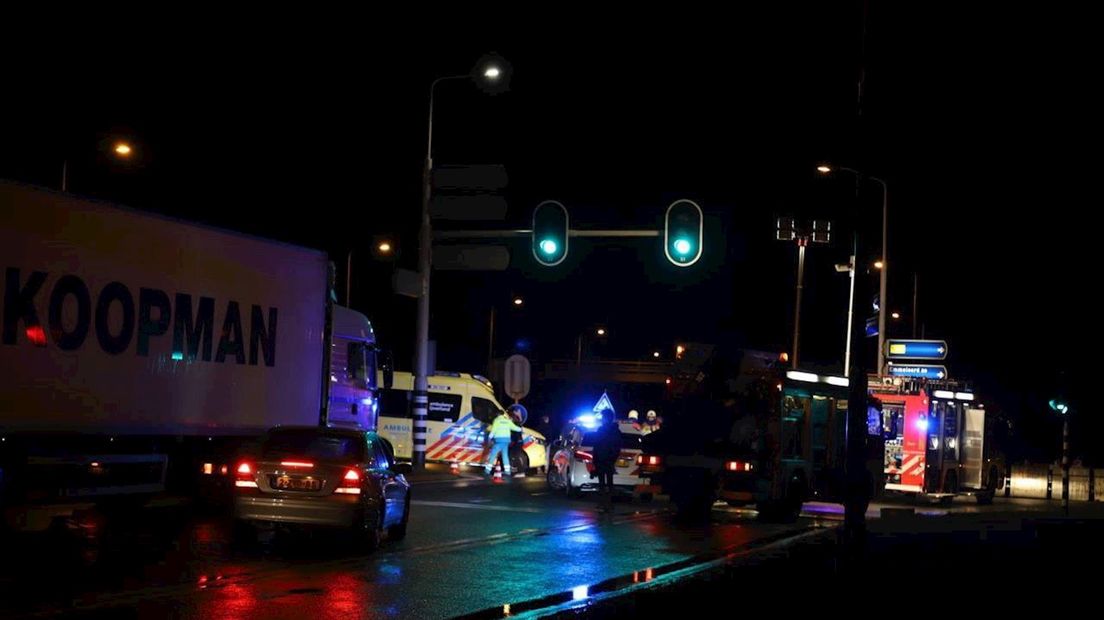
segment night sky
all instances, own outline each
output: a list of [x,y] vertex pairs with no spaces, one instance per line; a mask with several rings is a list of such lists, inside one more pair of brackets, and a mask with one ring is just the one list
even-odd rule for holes
[[[781,351],[790,347],[796,248],[773,240],[773,216],[799,212],[833,217],[853,204],[851,178],[820,179],[813,168],[823,160],[862,169],[888,181],[890,208],[890,308],[904,314],[890,335],[911,336],[913,273],[919,273],[919,320],[927,337],[949,340],[951,375],[975,378],[984,398],[1014,421],[1023,457],[1051,458],[1059,436],[1044,402],[1064,388],[1074,409],[1075,452],[1101,459],[1087,382],[1090,344],[1099,341],[1087,259],[1098,216],[1084,212],[1100,199],[1089,170],[1099,161],[1099,71],[1082,16],[933,8],[871,6],[863,55],[862,4],[839,3],[814,9],[676,16],[646,25],[627,15],[557,27],[539,15],[505,26],[469,18],[415,30],[411,16],[376,16],[369,22],[332,15],[269,25],[253,20],[198,21],[176,33],[137,28],[83,34],[35,27],[5,42],[0,104],[0,177],[57,188],[67,158],[71,191],[329,251],[341,268],[353,250],[353,307],[367,313],[404,368],[413,345],[415,302],[390,293],[391,269],[413,266],[429,82],[436,76],[466,73],[481,54],[495,50],[514,64],[512,91],[492,98],[459,80],[438,87],[434,158],[438,164],[502,163],[510,174],[508,220],[490,226],[525,227],[535,203],[550,198],[565,203],[576,226],[659,228],[664,208],[678,197],[698,200],[708,217],[702,262],[686,270],[670,266],[655,239],[597,245],[573,240],[568,261],[556,268],[537,267],[525,239],[509,243],[511,268],[499,273],[436,273],[433,286],[433,327],[442,367],[483,370],[489,307],[497,305],[500,355],[524,339],[534,359],[571,358],[576,334],[603,324],[611,334],[596,354],[644,360],[656,348],[668,356],[678,341],[711,341],[721,332],[753,348]],[[836,242],[809,250],[801,357],[825,367],[842,363],[847,278],[832,268],[849,250]],[[398,239],[398,263],[376,263],[368,251],[379,234]],[[117,136],[134,141],[137,157],[123,166],[104,148]],[[877,226],[880,192],[871,184],[862,203]],[[859,114],[856,81],[865,63],[865,92]],[[520,312],[508,304],[515,293],[527,301]]]

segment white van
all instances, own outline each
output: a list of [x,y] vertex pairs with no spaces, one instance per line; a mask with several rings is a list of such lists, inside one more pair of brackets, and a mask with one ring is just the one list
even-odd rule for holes
[[[426,462],[455,462],[472,466],[482,466],[488,447],[484,444],[486,425],[504,410],[495,398],[491,382],[477,374],[439,372],[428,377],[429,405],[427,423]],[[402,459],[412,459],[412,405],[413,375],[407,372],[395,372],[391,389],[379,389],[378,433],[393,444],[396,457]],[[512,446],[510,453],[512,469],[521,472],[532,470],[543,471],[547,465],[546,439],[541,433],[524,426],[519,442]],[[383,385],[382,374],[377,384]]]

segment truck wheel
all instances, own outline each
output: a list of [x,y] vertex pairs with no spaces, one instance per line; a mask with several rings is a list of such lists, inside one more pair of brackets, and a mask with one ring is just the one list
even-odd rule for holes
[[671,491],[671,501],[676,505],[676,516],[682,519],[690,521],[703,521],[709,518],[714,500],[714,490],[709,480],[695,480],[691,478],[680,481]]
[[676,515],[681,519],[697,522],[706,520],[709,516],[712,506],[712,502],[701,496],[682,495],[672,499],[676,507]]

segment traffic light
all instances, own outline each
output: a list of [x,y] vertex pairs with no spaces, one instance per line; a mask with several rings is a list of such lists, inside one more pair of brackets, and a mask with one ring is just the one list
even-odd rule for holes
[[541,203],[536,207],[533,213],[532,240],[532,251],[534,256],[539,263],[546,266],[555,266],[564,261],[568,252],[569,230],[569,217],[566,209],[560,202],[548,200]]
[[702,251],[703,227],[703,214],[701,208],[691,200],[683,199],[673,203],[668,207],[665,218],[664,247],[666,256],[671,263],[677,266],[684,267],[692,265],[700,258]]
[[1049,401],[1049,405],[1051,409],[1063,415],[1068,413],[1069,409],[1068,405],[1062,401],[1057,399],[1053,399]]

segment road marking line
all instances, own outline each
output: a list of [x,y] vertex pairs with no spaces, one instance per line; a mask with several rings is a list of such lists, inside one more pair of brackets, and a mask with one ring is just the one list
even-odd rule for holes
[[484,510],[533,513],[542,513],[546,511],[538,508],[528,508],[504,506],[497,505],[456,502],[428,501],[424,500],[412,500],[410,504],[415,505],[441,507],[462,508]]

